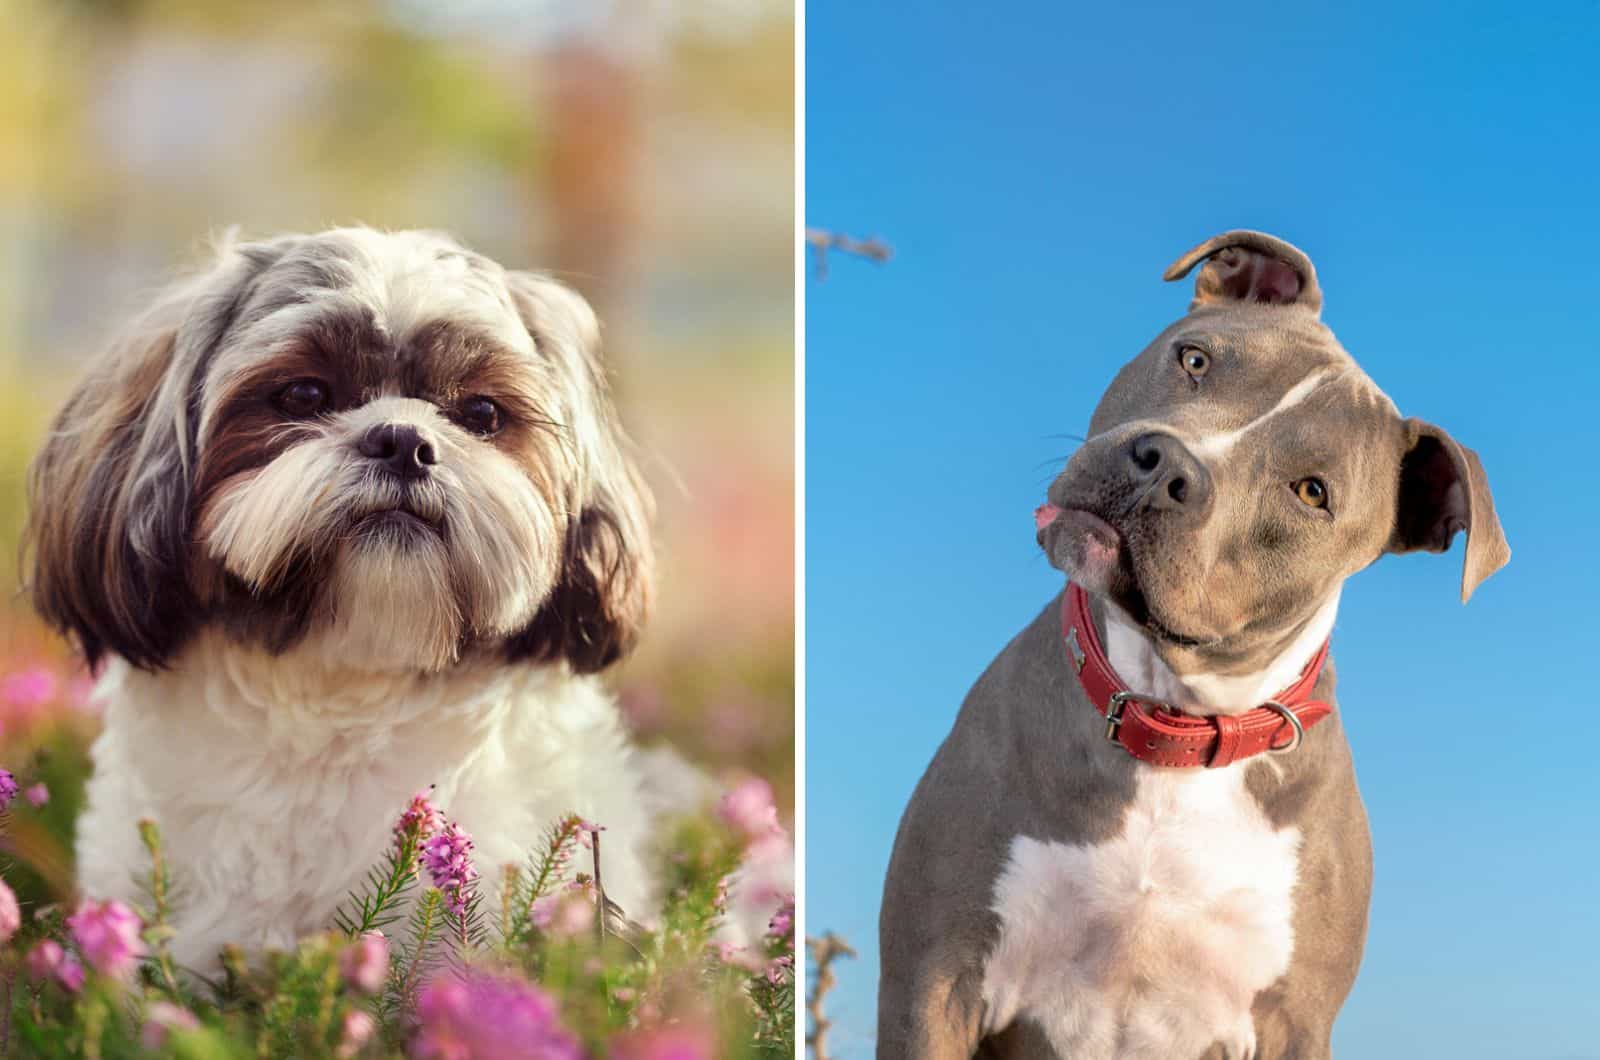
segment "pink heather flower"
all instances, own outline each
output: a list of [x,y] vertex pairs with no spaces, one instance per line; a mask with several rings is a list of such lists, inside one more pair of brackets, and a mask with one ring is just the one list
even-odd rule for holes
[[75,956],[65,950],[55,941],[46,939],[36,943],[26,956],[25,961],[30,978],[36,983],[41,983],[54,978],[67,992],[76,993],[81,989],[85,980],[85,971]]
[[19,788],[12,773],[8,770],[0,768],[0,811],[4,811],[19,792]]
[[473,846],[470,836],[455,823],[451,823],[445,829],[426,841],[421,848],[420,857],[433,882],[444,894],[449,911],[457,917],[463,915],[473,895],[478,874],[469,857]]
[[702,730],[705,739],[713,751],[730,758],[747,756],[751,749],[759,745],[765,735],[761,718],[763,711],[743,698],[720,701],[708,708]]
[[792,845],[786,833],[779,829],[753,841],[747,846],[743,862],[729,881],[729,896],[721,925],[717,928],[719,935],[744,940],[760,940],[773,928],[775,915],[793,902],[795,889],[794,858]]
[[581,1044],[560,1024],[554,1000],[534,985],[524,981],[479,970],[468,970],[463,977],[441,974],[430,981],[419,995],[416,1006],[418,1030],[410,1054],[420,1060],[581,1060]]
[[340,954],[340,969],[345,982],[356,991],[369,995],[376,994],[382,987],[389,973],[390,948],[386,938],[380,931],[373,930],[364,933]]
[[540,930],[555,937],[573,937],[593,928],[597,899],[592,882],[574,880],[560,890],[535,900],[529,910],[531,922]]
[[558,908],[556,916],[550,925],[551,934],[561,937],[574,937],[591,929],[595,921],[595,907],[584,894],[567,895]]
[[714,1038],[706,1027],[671,1026],[630,1032],[612,1039],[608,1044],[608,1055],[614,1060],[711,1060],[716,1054]]
[[342,1060],[354,1057],[373,1037],[377,1029],[377,1022],[370,1013],[363,1010],[353,1009],[346,1012],[341,1023],[341,1038],[336,1050],[336,1056]]
[[758,777],[748,777],[737,784],[722,797],[718,807],[718,814],[721,819],[744,833],[747,838],[756,839],[780,829],[771,787],[765,780]]
[[414,829],[420,838],[425,839],[433,834],[443,822],[442,814],[430,801],[432,787],[416,792],[407,808],[402,814],[395,825],[394,832],[397,845],[401,842],[407,833]]
[[791,896],[778,910],[768,923],[767,937],[778,939],[785,939],[792,936],[794,924],[794,900]]
[[0,943],[8,941],[21,926],[21,910],[15,894],[4,881],[0,879]]
[[156,1052],[164,1047],[170,1031],[189,1031],[199,1029],[201,1023],[193,1013],[175,1004],[160,999],[149,1003],[146,1014],[146,1021],[141,1030],[141,1042],[146,1049]]
[[780,985],[784,984],[786,971],[793,966],[794,958],[790,956],[778,956],[769,961],[765,969],[765,975],[768,981],[774,985]]
[[54,699],[59,689],[59,682],[55,672],[43,666],[32,666],[7,675],[0,679],[0,700],[27,715]]
[[121,901],[113,899],[100,903],[86,900],[66,922],[79,950],[92,968],[113,978],[123,978],[132,971],[146,950],[140,935],[142,926],[139,917]]
[[25,960],[30,979],[37,983],[52,976],[63,960],[64,952],[61,946],[53,940],[46,939],[37,942],[27,954]]
[[530,919],[534,926],[542,931],[547,931],[553,921],[556,910],[562,899],[562,894],[554,893],[539,898],[533,901],[529,908]]
[[582,846],[587,849],[592,849],[593,843],[593,833],[606,830],[602,826],[580,818],[575,822],[578,830],[577,839]]
[[660,691],[652,687],[634,686],[622,690],[618,704],[629,729],[637,736],[646,736],[658,730],[666,713],[666,702]]
[[59,984],[70,993],[77,993],[83,988],[87,974],[85,968],[75,955],[67,953],[55,971],[55,976]]
[[41,807],[49,801],[50,793],[46,783],[38,782],[27,788],[23,793],[27,801],[35,808]]

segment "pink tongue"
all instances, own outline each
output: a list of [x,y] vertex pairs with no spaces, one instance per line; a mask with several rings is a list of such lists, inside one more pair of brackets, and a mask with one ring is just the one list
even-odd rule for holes
[[1055,505],[1047,502],[1036,508],[1034,512],[1034,516],[1037,532],[1052,524],[1061,513],[1061,509]]

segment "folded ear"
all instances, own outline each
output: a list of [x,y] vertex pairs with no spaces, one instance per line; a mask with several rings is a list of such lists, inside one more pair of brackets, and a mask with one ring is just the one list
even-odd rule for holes
[[1165,271],[1164,280],[1173,281],[1183,278],[1198,264],[1205,262],[1196,280],[1196,289],[1191,311],[1203,305],[1233,303],[1255,303],[1303,307],[1315,315],[1321,314],[1322,297],[1311,261],[1301,250],[1268,234],[1246,230],[1234,230],[1215,237],[1186,252]]
[[654,560],[650,532],[653,502],[614,410],[599,354],[599,325],[591,308],[581,296],[554,280],[536,273],[507,273],[510,294],[543,359],[558,373],[565,396],[563,415],[574,465],[569,489],[565,548],[556,588],[527,629],[511,640],[511,652],[516,657],[550,660],[564,657],[577,673],[597,672],[630,651],[646,618],[652,597]]
[[1408,448],[1401,465],[1396,521],[1389,550],[1398,553],[1419,550],[1446,552],[1458,530],[1467,532],[1461,591],[1462,603],[1466,602],[1479,584],[1509,561],[1510,551],[1498,520],[1484,470],[1476,453],[1458,444],[1444,430],[1416,419],[1406,420]]
[[196,609],[187,579],[195,389],[201,367],[230,324],[247,284],[266,262],[264,248],[227,246],[205,273],[171,284],[125,334],[97,357],[53,423],[43,448],[30,467],[23,560],[24,582],[38,612],[58,630],[75,635],[91,665],[109,651],[144,669],[163,666],[190,632]]

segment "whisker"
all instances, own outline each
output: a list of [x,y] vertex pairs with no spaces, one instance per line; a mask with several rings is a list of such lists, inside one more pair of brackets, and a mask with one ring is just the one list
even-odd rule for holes
[[634,455],[640,459],[648,466],[658,468],[667,485],[671,486],[680,498],[689,499],[691,495],[688,484],[677,468],[663,455],[655,452],[641,457],[636,452]]
[[525,418],[522,422],[533,428],[542,430],[554,437],[570,459],[577,460],[578,452],[574,432],[569,425],[558,421],[530,418]]
[[570,434],[571,429],[567,424],[556,421],[531,418],[524,421],[531,426],[549,429],[553,429],[559,432]]

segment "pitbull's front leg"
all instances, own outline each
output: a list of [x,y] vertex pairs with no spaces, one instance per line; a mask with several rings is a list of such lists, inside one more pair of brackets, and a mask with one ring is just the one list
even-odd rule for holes
[[[976,834],[948,805],[941,803],[926,776],[901,823],[887,876],[880,922],[881,973],[879,986],[877,1055],[880,1060],[971,1060],[984,1032],[983,961],[993,942],[997,924],[985,904],[987,879],[971,862],[971,848],[953,839]],[[929,776],[940,772],[937,758]]]
[[1269,816],[1302,829],[1299,870],[1295,888],[1294,951],[1287,973],[1256,997],[1252,1010],[1260,1060],[1325,1060],[1332,1055],[1330,1039],[1335,1019],[1356,978],[1364,946],[1372,878],[1370,831],[1337,715],[1307,739],[1322,746],[1322,767],[1312,770],[1307,759],[1286,758],[1277,772],[1258,764],[1249,775],[1249,784]]
[[981,971],[959,968],[959,955],[947,950],[884,974],[880,982],[877,1060],[969,1060],[975,1053],[982,1031]]

